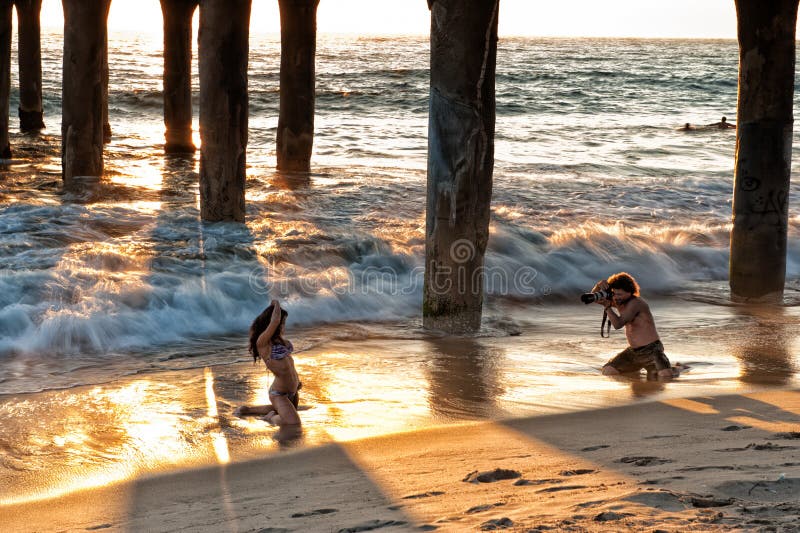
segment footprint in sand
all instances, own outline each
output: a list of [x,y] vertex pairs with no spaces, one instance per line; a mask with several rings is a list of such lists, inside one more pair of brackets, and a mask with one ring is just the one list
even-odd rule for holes
[[652,456],[627,456],[617,460],[617,462],[629,464],[632,464],[636,466],[645,466],[656,465],[674,462],[673,460],[668,459],[664,459]]
[[565,470],[560,472],[559,475],[564,476],[573,476],[590,474],[596,472],[596,470],[590,469],[575,469],[571,470]]
[[548,493],[564,491],[571,490],[575,490],[584,489],[588,487],[581,485],[564,485],[562,486],[550,487],[543,489],[537,490],[536,493]]
[[779,439],[783,439],[794,440],[800,439],[800,432],[796,432],[792,431],[794,432],[787,432],[777,433],[773,435],[773,438]]
[[656,485],[668,483],[672,482],[674,480],[678,480],[685,479],[685,476],[672,476],[670,477],[661,478],[655,479],[650,479],[639,482],[640,485]]
[[494,470],[484,472],[472,471],[461,481],[473,483],[488,483],[508,479],[515,479],[521,477],[521,473],[518,471],[498,468]]
[[747,448],[760,451],[771,451],[790,450],[794,450],[798,448],[797,446],[779,445],[768,442],[764,444],[751,443],[747,447]]
[[728,465],[710,465],[706,466],[685,467],[677,469],[678,471],[687,472],[691,472],[709,470],[737,470],[739,467]]
[[386,527],[401,526],[406,526],[408,522],[393,520],[384,521],[375,519],[362,524],[346,528],[339,529],[337,533],[354,533],[379,529]]
[[563,480],[559,479],[543,479],[535,480],[519,479],[513,484],[516,486],[538,485],[547,484],[556,484],[563,483]]
[[303,513],[295,513],[291,515],[291,518],[298,518],[311,516],[328,514],[333,513],[338,511],[338,509],[326,508],[322,509],[319,509]]
[[487,511],[491,509],[505,505],[505,502],[495,502],[497,503],[490,504],[480,505],[472,507],[466,511],[466,514],[473,514],[482,512]]
[[443,491],[431,491],[423,493],[410,495],[402,497],[401,499],[417,499],[430,497],[442,495],[446,493]]
[[614,521],[623,519],[630,516],[634,516],[634,513],[619,513],[611,511],[606,511],[600,513],[593,518],[593,520],[599,522]]
[[726,506],[732,505],[734,501],[732,498],[723,499],[719,499],[712,497],[691,497],[690,501],[694,507],[699,508],[706,508]]
[[483,531],[488,531],[501,529],[505,529],[513,526],[514,522],[510,519],[506,517],[501,518],[489,520],[481,524],[480,529]]
[[609,445],[593,445],[595,446],[591,446],[583,448],[580,451],[586,452],[599,450],[601,449],[608,448],[611,446]]
[[725,431],[738,431],[746,429],[750,429],[753,427],[751,426],[750,426],[728,425],[720,430]]

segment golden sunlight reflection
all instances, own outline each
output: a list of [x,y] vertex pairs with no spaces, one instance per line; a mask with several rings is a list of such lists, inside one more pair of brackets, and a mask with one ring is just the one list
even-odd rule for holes
[[[498,404],[504,405],[511,409],[515,405],[519,405],[522,413],[527,412],[531,405],[537,405],[539,412],[552,412],[596,407],[620,392],[630,390],[630,383],[609,379],[598,379],[596,375],[575,373],[570,371],[569,364],[564,362],[564,355],[544,352],[532,352],[526,348],[517,349],[509,347],[504,353],[508,363],[499,368],[500,374],[498,382],[504,384],[503,389],[497,400]],[[539,373],[526,376],[521,380],[520,369],[524,369],[531,359],[537,360],[541,364],[555,370],[551,373]],[[555,394],[566,400],[556,402],[552,399]],[[586,390],[592,390],[594,394],[586,395]]]
[[[153,389],[154,385],[148,380],[138,380],[117,389],[96,387],[87,391],[80,410],[71,416],[61,417],[66,421],[62,431],[48,438],[68,458],[60,462],[58,468],[50,469],[46,487],[34,487],[20,494],[7,493],[0,497],[0,505],[37,501],[61,496],[72,492],[105,486],[134,477],[141,471],[169,465],[183,464],[199,453],[184,436],[182,413],[184,405]],[[98,464],[86,463],[86,453],[97,447],[102,448],[106,457],[114,457],[115,461],[104,461]],[[70,404],[59,406],[69,409]]]
[[125,170],[125,174],[111,174],[108,176],[110,182],[130,187],[142,188],[156,191],[160,191],[162,187],[163,174],[160,168],[146,162],[137,163],[129,163]]
[[[216,397],[214,390],[214,378],[213,373],[209,367],[204,368],[205,389],[205,393],[207,405],[207,416],[214,419],[218,425],[218,411]],[[230,462],[230,455],[227,440],[219,428],[211,430],[210,434],[214,451],[218,462],[221,464],[226,464]]]
[[[337,442],[350,441],[382,434],[405,431],[413,428],[430,415],[426,392],[428,388],[427,382],[423,377],[413,375],[408,372],[398,373],[391,376],[391,386],[387,386],[387,377],[385,373],[371,373],[368,364],[358,369],[338,369],[326,377],[319,392],[319,397],[324,400],[325,412],[319,414],[329,421],[325,431]],[[352,357],[352,354],[328,353],[321,356],[330,359]],[[368,397],[372,390],[376,392],[374,397]]]

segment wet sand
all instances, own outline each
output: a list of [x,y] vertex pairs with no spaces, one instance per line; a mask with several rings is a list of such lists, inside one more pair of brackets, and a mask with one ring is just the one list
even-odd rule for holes
[[171,531],[460,531],[477,529],[595,531],[643,530],[682,531],[756,530],[797,531],[800,515],[800,390],[778,390],[758,393],[676,399],[613,408],[503,421],[459,424],[281,453],[264,459],[143,478],[34,503],[0,506],[0,518],[4,531],[94,530]]

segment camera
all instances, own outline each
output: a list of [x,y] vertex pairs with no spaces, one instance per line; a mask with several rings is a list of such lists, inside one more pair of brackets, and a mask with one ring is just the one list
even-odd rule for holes
[[583,303],[586,304],[594,303],[594,302],[606,299],[611,299],[614,292],[610,289],[608,290],[601,290],[596,292],[586,293],[582,294],[580,298]]

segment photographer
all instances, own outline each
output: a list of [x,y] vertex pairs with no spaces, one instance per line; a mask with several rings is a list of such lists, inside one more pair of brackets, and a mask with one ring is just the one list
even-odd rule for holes
[[604,306],[606,315],[615,329],[625,328],[628,347],[606,363],[602,369],[603,375],[615,375],[625,373],[638,372],[643,368],[647,371],[648,379],[671,379],[675,374],[665,353],[654,323],[654,318],[646,301],[639,296],[639,287],[634,278],[625,272],[621,272],[598,282],[592,290],[593,294],[599,291],[611,292],[610,298],[599,299],[594,302]]

